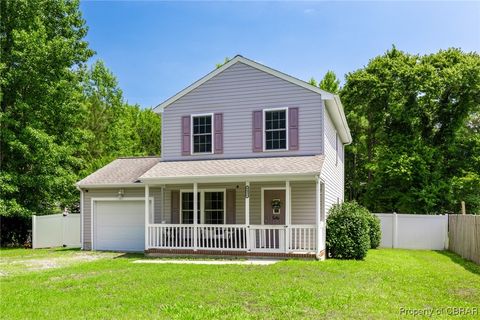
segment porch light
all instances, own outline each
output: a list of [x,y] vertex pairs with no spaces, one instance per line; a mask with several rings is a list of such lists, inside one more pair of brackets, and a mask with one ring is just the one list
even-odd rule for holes
[[121,199],[123,198],[124,194],[124,189],[119,189],[118,194],[118,198]]
[[245,198],[249,198],[250,194],[250,186],[245,186]]

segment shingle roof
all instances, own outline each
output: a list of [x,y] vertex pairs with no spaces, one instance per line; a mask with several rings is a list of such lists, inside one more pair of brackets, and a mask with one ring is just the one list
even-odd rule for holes
[[209,177],[253,175],[278,175],[301,174],[319,174],[322,168],[324,156],[296,156],[294,157],[250,158],[242,159],[205,160],[187,161],[173,161],[159,162],[152,168],[143,174],[139,179],[141,180],[169,178]]
[[155,165],[160,161],[160,157],[132,157],[130,158],[120,158],[115,160],[83,179],[77,183],[78,186],[91,185],[125,184],[138,182],[139,177]]

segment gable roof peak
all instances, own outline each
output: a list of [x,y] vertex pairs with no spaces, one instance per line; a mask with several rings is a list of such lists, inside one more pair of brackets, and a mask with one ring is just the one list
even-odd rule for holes
[[276,70],[250,59],[246,58],[239,54],[238,54],[221,66],[213,70],[209,73],[189,86],[179,92],[175,95],[161,103],[154,108],[154,112],[160,113],[171,104],[209,80],[237,63],[243,63],[251,67],[269,74],[314,92],[321,95],[323,100],[333,100],[335,95],[310,84],[297,78]]
[[154,108],[155,112],[160,113],[171,104],[195,89],[209,80],[237,63],[242,63],[278,78],[286,81],[303,88],[319,94],[332,115],[333,120],[336,127],[340,132],[340,136],[344,144],[351,144],[352,139],[341,102],[339,96],[323,90],[304,81],[269,67],[250,59],[246,58],[239,54],[238,54],[233,58],[184,89],[172,97],[163,102]]

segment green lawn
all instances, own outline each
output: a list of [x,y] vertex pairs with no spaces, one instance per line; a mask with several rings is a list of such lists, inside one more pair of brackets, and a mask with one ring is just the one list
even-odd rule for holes
[[[210,318],[233,319],[256,318],[260,319],[300,318],[304,319],[333,318],[400,318],[400,307],[415,309],[459,307],[480,307],[480,267],[460,259],[457,255],[445,252],[394,250],[371,250],[365,261],[350,261],[328,260],[323,262],[290,260],[267,266],[219,265],[132,264],[140,255],[121,256],[111,253],[92,253],[73,250],[33,250],[14,249],[1,251],[0,276],[1,285],[0,318],[5,319],[33,319],[40,318],[57,319],[90,318],[114,319],[159,318],[195,319]],[[444,318],[450,317],[445,313]]]

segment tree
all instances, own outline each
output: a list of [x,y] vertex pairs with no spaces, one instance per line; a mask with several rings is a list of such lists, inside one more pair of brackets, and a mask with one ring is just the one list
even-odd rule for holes
[[78,207],[79,196],[74,183],[119,156],[146,155],[158,155],[160,151],[160,117],[150,110],[142,110],[136,105],[130,105],[123,100],[122,92],[115,77],[101,61],[95,63],[88,70],[84,63],[94,54],[84,39],[87,29],[80,13],[78,1],[46,1],[6,0],[0,2],[0,42],[1,46],[0,73],[1,138],[0,143],[0,217],[2,221],[1,244],[11,243],[22,244],[25,239],[32,214],[51,214],[65,207]]
[[81,120],[80,105],[79,69],[93,54],[84,38],[87,31],[80,13],[78,1],[46,1],[6,0],[0,2],[0,42],[1,46],[0,63],[1,112],[0,197],[0,213],[5,216],[50,213],[68,202],[69,195],[73,194],[79,162],[75,155],[75,143],[80,139],[78,125]]
[[333,71],[327,71],[327,72],[319,83],[317,81],[315,78],[311,77],[309,81],[308,82],[309,84],[320,88],[326,91],[331,93],[338,94],[340,90],[340,82]]
[[318,85],[319,87],[320,88],[326,91],[331,93],[338,94],[340,89],[340,82],[337,78],[334,72],[329,70],[324,76],[323,78]]
[[480,103],[480,59],[477,53],[464,53],[457,49],[443,50],[437,53],[423,56],[408,54],[393,48],[383,55],[372,59],[365,68],[347,74],[346,83],[341,93],[351,131],[354,138],[352,145],[346,148],[346,198],[357,200],[372,211],[394,211],[414,213],[435,213],[458,212],[459,201],[467,199],[470,212],[478,212],[480,200],[480,172],[478,127],[474,126]]
[[138,105],[130,105],[124,101],[122,90],[119,88],[117,79],[108,69],[102,61],[96,61],[85,74],[82,84],[83,90],[83,105],[85,110],[82,127],[83,131],[83,139],[82,144],[77,146],[78,155],[83,161],[83,167],[80,173],[80,178],[85,176],[107,164],[117,157],[126,156],[158,155],[160,151],[161,126],[160,117],[149,109],[142,110]]
[[230,58],[229,57],[225,57],[223,62],[219,63],[216,64],[216,69],[217,69],[221,67],[230,61]]

